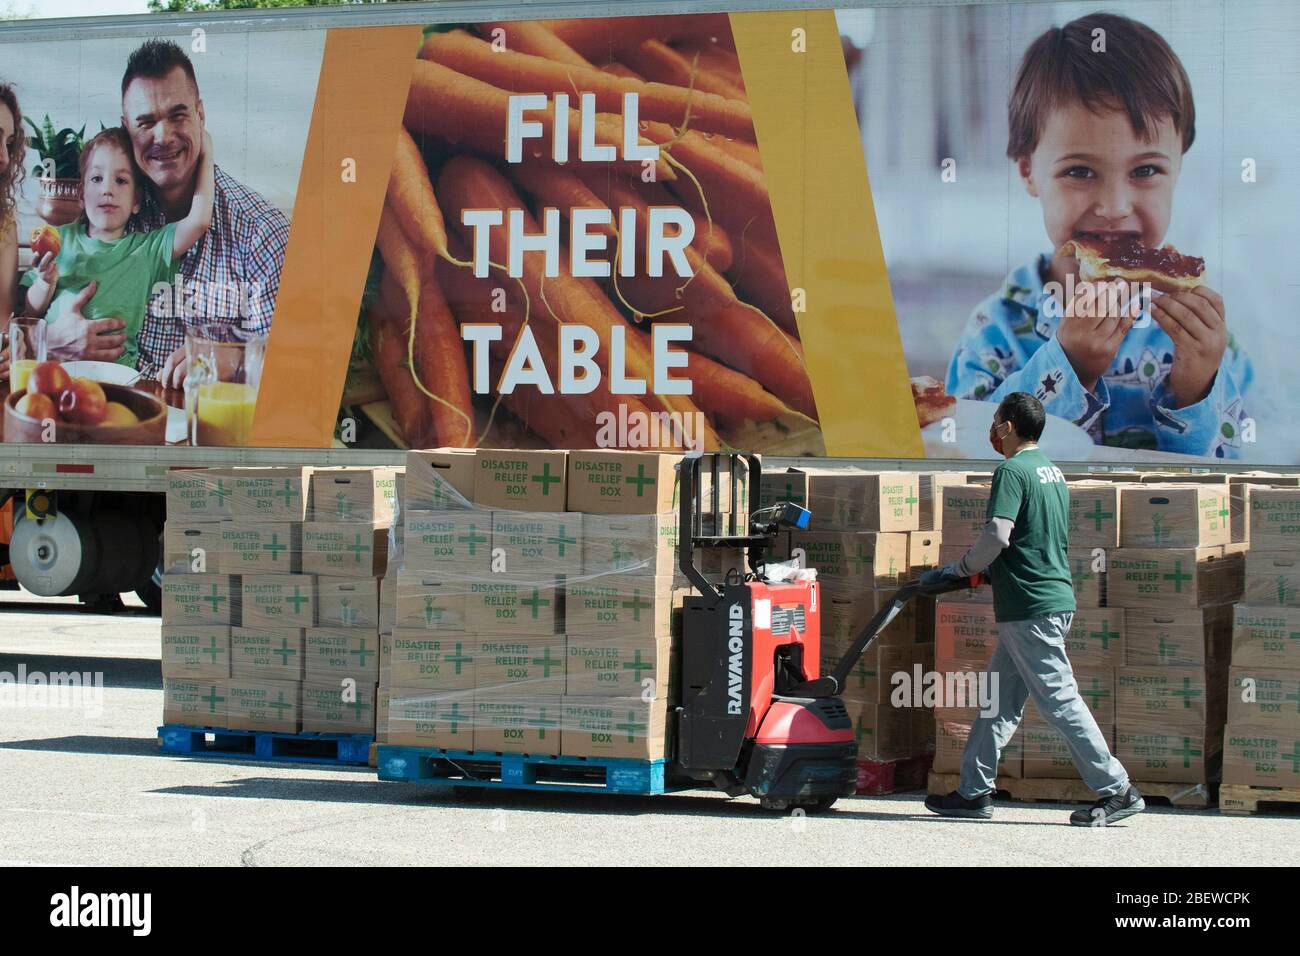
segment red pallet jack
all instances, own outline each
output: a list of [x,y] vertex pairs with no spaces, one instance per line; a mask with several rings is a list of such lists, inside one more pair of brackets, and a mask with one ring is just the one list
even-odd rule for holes
[[[812,812],[829,809],[839,797],[855,793],[858,751],[852,722],[840,696],[852,667],[911,598],[974,586],[977,581],[963,579],[927,590],[916,580],[901,587],[870,620],[829,675],[819,676],[821,595],[819,581],[769,582],[765,574],[768,553],[786,528],[807,528],[810,512],[790,502],[760,510],[761,465],[758,456],[715,453],[688,457],[682,464],[678,546],[679,566],[700,594],[684,600],[682,652],[682,704],[678,707],[676,773],[692,780],[711,783],[731,796],[752,795],[766,808],[783,811],[797,807]],[[744,548],[749,571],[730,571],[717,586],[694,564],[695,551],[702,548]],[[702,477],[708,474],[716,491],[724,472],[730,479],[732,508],[724,513],[714,492],[711,515],[700,510]],[[748,471],[748,527],[736,528],[736,487]]]

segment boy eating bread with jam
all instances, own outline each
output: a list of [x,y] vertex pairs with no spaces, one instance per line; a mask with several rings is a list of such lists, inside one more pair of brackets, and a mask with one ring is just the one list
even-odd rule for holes
[[[1161,36],[1141,23],[1115,15],[1094,13],[1048,31],[1032,42],[1020,66],[1009,102],[1009,153],[1029,194],[1039,200],[1053,251],[1013,270],[999,291],[975,308],[950,363],[945,389],[956,397],[998,402],[1007,394],[1025,390],[1041,400],[1046,411],[1083,427],[1100,444],[1222,458],[1239,458],[1245,397],[1253,378],[1252,365],[1227,328],[1223,298],[1200,281],[1201,262],[1161,246],[1168,228],[1182,157],[1194,140],[1194,105],[1189,80],[1178,58]],[[1168,290],[1150,299],[1149,316],[1141,311],[1152,288]]]

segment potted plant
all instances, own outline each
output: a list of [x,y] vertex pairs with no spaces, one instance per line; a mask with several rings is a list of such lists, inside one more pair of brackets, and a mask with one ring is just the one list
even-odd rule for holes
[[67,224],[75,220],[81,213],[81,189],[79,163],[84,141],[85,125],[79,131],[66,128],[56,131],[48,114],[39,128],[30,118],[25,118],[32,131],[29,140],[41,159],[31,172],[38,178],[40,192],[35,211],[45,221],[56,226]]

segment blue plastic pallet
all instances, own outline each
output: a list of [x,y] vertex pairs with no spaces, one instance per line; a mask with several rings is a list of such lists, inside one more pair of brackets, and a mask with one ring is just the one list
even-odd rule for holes
[[198,756],[229,757],[286,762],[349,765],[367,765],[369,761],[369,747],[375,741],[372,735],[309,733],[290,734],[183,725],[165,725],[157,728],[162,752]]
[[621,758],[535,756],[484,751],[467,751],[380,745],[377,749],[378,776],[382,780],[422,783],[442,787],[477,787],[571,792],[580,791],[625,794],[661,794],[687,788],[670,785],[666,780],[664,760],[640,760]]

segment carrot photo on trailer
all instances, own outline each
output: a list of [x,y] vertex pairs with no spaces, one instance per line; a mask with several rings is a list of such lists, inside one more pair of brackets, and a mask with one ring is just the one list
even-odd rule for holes
[[[603,445],[602,420],[700,422],[689,438],[702,449],[741,447],[798,454],[825,452],[739,62],[726,15],[686,15],[429,26],[418,54],[388,190],[343,405],[359,404],[394,445],[414,447],[486,445],[573,448]],[[590,341],[599,382],[563,382],[561,341]],[[655,159],[586,160],[582,137],[590,132],[598,149],[619,150],[632,109],[636,110],[636,145]],[[685,386],[656,390],[656,341],[661,332],[684,355],[671,376]],[[555,230],[559,253],[554,263],[534,245],[514,262],[510,245],[512,215],[527,238]],[[513,99],[527,95],[544,106],[515,114],[515,122],[538,124],[517,157],[508,156]],[[681,237],[685,270],[649,274],[650,247]],[[681,448],[672,431],[628,431],[628,447]],[[503,222],[478,236],[464,214],[478,210],[501,210]],[[668,210],[678,209],[692,234],[660,235],[653,230]],[[485,377],[475,369],[476,326],[501,330],[487,343]],[[588,262],[604,261],[603,272],[572,274],[575,241]],[[568,130],[555,141],[560,97],[567,97]],[[621,376],[648,383],[639,394],[615,390]],[[475,268],[482,253],[488,274]]]

